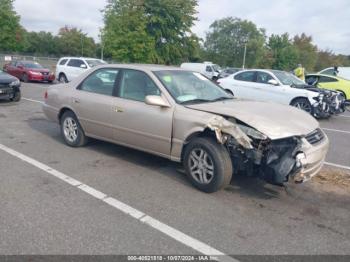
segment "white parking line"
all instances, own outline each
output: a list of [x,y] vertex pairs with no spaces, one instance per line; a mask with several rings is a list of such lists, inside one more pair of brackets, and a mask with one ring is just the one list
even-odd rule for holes
[[341,130],[333,129],[326,128],[322,128],[323,130],[333,132],[337,132],[341,133],[350,134],[350,131]]
[[45,102],[41,101],[28,98],[24,98],[24,97],[21,99],[26,100],[32,102],[43,104]]
[[332,163],[328,162],[326,162],[323,164],[330,166],[339,168],[343,169],[350,170],[350,166],[346,166]]
[[95,198],[104,202],[128,215],[168,236],[189,247],[207,256],[218,256],[217,259],[221,261],[231,261],[237,262],[237,260],[228,256],[222,252],[196,239],[189,236],[182,232],[159,221],[136,209],[114,198],[110,197],[103,193],[89,186],[42,163],[38,161],[1,144],[0,145],[0,150],[1,150],[33,166],[38,168],[55,177],[87,193]]
[[350,118],[350,116],[348,115],[337,115],[336,118],[340,117],[349,118]]

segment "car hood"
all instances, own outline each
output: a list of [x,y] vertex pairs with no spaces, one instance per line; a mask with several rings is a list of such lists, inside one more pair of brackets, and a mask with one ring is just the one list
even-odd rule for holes
[[0,84],[8,84],[12,83],[12,82],[17,80],[17,78],[10,75],[4,72],[0,72]]
[[318,128],[319,126],[318,122],[309,114],[291,106],[287,106],[278,104],[235,99],[233,100],[221,101],[219,102],[188,105],[187,108],[208,112],[237,119],[252,127],[266,135],[272,140],[295,136],[303,136],[308,134]]

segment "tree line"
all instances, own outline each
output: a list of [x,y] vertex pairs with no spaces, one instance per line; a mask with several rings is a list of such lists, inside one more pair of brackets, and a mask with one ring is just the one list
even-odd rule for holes
[[214,21],[210,26],[203,40],[192,32],[191,28],[197,20],[196,8],[199,0],[107,0],[106,6],[102,12],[104,20],[104,25],[100,33],[100,42],[96,43],[94,39],[76,27],[63,26],[55,36],[49,32],[28,32],[20,25],[20,18],[13,8],[13,0],[0,0],[0,52],[18,52],[44,56],[86,56],[97,57],[103,53],[105,58],[118,62],[143,63],[151,63],[171,65],[176,65],[188,61],[193,62],[212,61],[222,66],[242,67],[244,52],[246,48],[246,68],[270,68],[290,71],[300,63],[309,71],[315,71],[331,66],[350,66],[350,55],[336,55],[330,50],[321,50],[313,42],[312,37],[303,33],[292,37],[288,33],[266,36],[266,30],[249,21],[233,17],[228,17]]

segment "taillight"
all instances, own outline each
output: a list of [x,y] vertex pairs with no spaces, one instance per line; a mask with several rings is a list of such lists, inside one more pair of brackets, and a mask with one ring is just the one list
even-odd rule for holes
[[48,97],[48,93],[49,92],[45,91],[44,96],[45,99],[49,98]]

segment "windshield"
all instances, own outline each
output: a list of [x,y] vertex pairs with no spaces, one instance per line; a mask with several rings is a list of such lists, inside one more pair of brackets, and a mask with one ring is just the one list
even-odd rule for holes
[[23,63],[23,65],[25,68],[38,69],[42,69],[43,67],[38,63]]
[[212,67],[213,68],[215,72],[220,72],[221,70],[220,66],[219,66],[215,64],[213,64]]
[[272,71],[279,80],[283,85],[291,85],[289,86],[296,85],[305,85],[305,82],[304,82],[295,76],[290,73],[281,71]]
[[228,99],[232,99],[233,97],[225,92],[222,88],[213,83],[207,78],[200,74],[195,72],[174,70],[166,70],[162,71],[158,71],[154,72],[154,73],[167,89],[176,101],[181,104],[185,104],[207,102],[211,102]]
[[94,67],[100,65],[106,64],[107,63],[101,60],[97,60],[97,59],[95,60],[86,60],[86,61],[90,67]]

